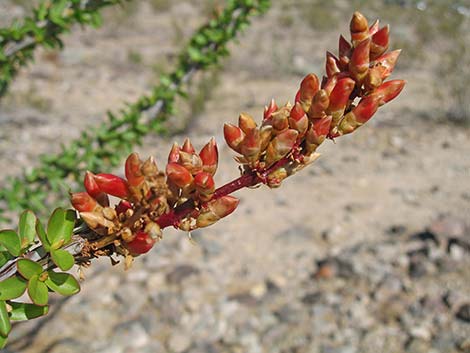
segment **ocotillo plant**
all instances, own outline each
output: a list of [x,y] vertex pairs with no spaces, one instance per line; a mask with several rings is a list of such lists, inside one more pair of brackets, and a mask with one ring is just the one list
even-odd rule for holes
[[69,31],[74,24],[89,25],[96,27],[101,24],[101,18],[99,10],[107,6],[122,3],[124,0],[59,0],[57,1],[43,1],[34,9],[32,15],[20,20],[16,20],[10,27],[0,29],[0,98],[6,91],[9,84],[20,67],[32,60],[34,51],[37,47],[42,46],[50,48],[62,47],[63,43],[60,37],[63,33]]
[[174,101],[178,96],[183,97],[188,93],[185,85],[196,71],[203,71],[216,64],[228,54],[227,45],[242,29],[248,25],[251,18],[266,11],[270,4],[270,0],[230,0],[224,10],[196,31],[180,55],[175,69],[170,73],[161,76],[159,85],[155,86],[151,93],[140,98],[134,104],[129,104],[117,114],[108,112],[108,121],[95,128],[87,128],[79,138],[64,146],[59,154],[42,156],[40,165],[27,172],[22,178],[9,178],[8,185],[0,189],[0,199],[6,203],[0,206],[0,218],[5,209],[30,209],[36,212],[45,212],[46,199],[50,199],[51,193],[64,197],[69,187],[65,182],[65,178],[79,180],[86,170],[95,170],[105,167],[118,165],[121,159],[132,150],[133,146],[141,143],[143,137],[152,132],[161,133],[164,129],[164,122],[167,117],[175,113]]
[[[159,169],[153,157],[143,160],[133,152],[125,161],[125,178],[106,173],[86,173],[84,177],[84,192],[70,193],[71,202],[76,211],[57,209],[51,214],[46,229],[29,210],[20,216],[18,231],[4,229],[0,234],[1,253],[0,288],[0,339],[5,342],[11,327],[10,320],[26,320],[46,314],[49,291],[71,296],[80,290],[78,282],[70,273],[55,270],[68,271],[75,265],[85,267],[91,264],[92,259],[102,256],[110,257],[114,264],[117,257],[123,257],[127,269],[135,257],[147,253],[163,236],[163,230],[170,226],[186,231],[209,226],[234,212],[240,200],[231,194],[242,188],[264,184],[271,188],[278,188],[285,179],[312,163],[319,157],[317,149],[326,139],[335,139],[353,132],[369,120],[381,106],[395,98],[403,89],[405,82],[401,80],[385,81],[392,72],[400,51],[387,52],[389,39],[389,26],[379,28],[378,20],[370,26],[364,16],[356,12],[350,22],[351,42],[340,36],[338,55],[326,53],[326,76],[321,80],[312,73],[303,79],[293,102],[279,107],[274,100],[264,109],[262,121],[258,123],[248,114],[239,114],[238,125],[224,124],[224,134],[227,145],[237,153],[236,160],[241,166],[241,176],[216,189],[213,177],[218,167],[218,148],[213,138],[198,153],[188,138],[181,146],[175,143],[169,153],[166,168]],[[27,290],[31,303],[17,301]],[[121,201],[111,206],[109,196],[117,197]]]

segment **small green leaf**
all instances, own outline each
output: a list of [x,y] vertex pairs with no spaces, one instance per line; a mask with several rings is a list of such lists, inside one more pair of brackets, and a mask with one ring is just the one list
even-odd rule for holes
[[50,251],[51,243],[50,245],[48,238],[47,240],[47,235],[41,222],[40,222],[38,218],[36,221],[36,233],[41,242],[43,246],[45,251],[49,252]]
[[17,268],[19,273],[25,278],[29,280],[33,277],[36,276],[40,275],[43,271],[43,270],[42,266],[35,262],[31,260],[27,259],[19,259],[17,263]]
[[17,298],[21,296],[25,291],[27,287],[27,282],[17,276],[15,276],[0,282],[0,300],[9,300]]
[[15,321],[23,321],[33,319],[47,314],[50,306],[39,306],[34,304],[14,302],[9,302],[13,310],[10,313],[10,320]]
[[47,237],[51,245],[52,244],[67,244],[71,239],[75,222],[75,212],[72,210],[65,210],[61,208],[56,208],[50,217],[47,228]]
[[36,217],[32,211],[26,210],[21,214],[19,222],[19,228],[18,230],[21,241],[21,248],[23,249],[27,248],[30,244],[34,242],[35,237],[36,233],[35,229]]
[[11,330],[11,324],[6,306],[6,304],[4,301],[0,301],[0,335],[6,338]]
[[1,230],[0,233],[0,244],[4,246],[12,256],[18,256],[20,255],[21,247],[20,239],[17,233],[13,230]]
[[59,249],[51,251],[51,256],[53,261],[61,270],[66,271],[67,271],[73,267],[74,263],[74,258],[70,253],[65,250]]
[[1,267],[7,263],[10,260],[11,256],[7,251],[0,251],[0,267]]
[[48,289],[45,283],[40,281],[39,280],[39,276],[37,275],[31,278],[28,283],[28,294],[34,304],[41,306],[43,306],[47,304],[48,300]]
[[48,287],[52,290],[64,296],[70,296],[75,294],[80,291],[80,286],[77,280],[71,275],[67,273],[59,273],[52,271],[48,271],[49,276],[45,282]]
[[2,337],[4,336],[0,335],[0,349],[4,348],[7,342],[8,337],[7,339],[7,337]]

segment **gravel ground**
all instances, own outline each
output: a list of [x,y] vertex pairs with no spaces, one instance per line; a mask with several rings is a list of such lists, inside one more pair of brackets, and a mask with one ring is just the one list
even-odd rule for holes
[[[164,352],[181,353],[211,352],[353,353],[380,352],[447,353],[470,352],[470,188],[470,130],[458,126],[433,122],[419,116],[436,114],[432,75],[428,71],[399,67],[393,77],[409,81],[401,96],[381,110],[372,122],[352,135],[321,147],[321,160],[289,180],[278,190],[257,189],[239,191],[241,203],[234,215],[209,228],[192,232],[190,240],[185,233],[168,230],[162,242],[125,273],[122,265],[111,267],[108,260],[99,260],[87,271],[81,294],[67,300],[55,299],[48,317],[15,326],[6,352],[43,353],[95,352],[100,353]],[[106,13],[106,26],[98,30],[77,30],[65,38],[65,50],[60,53],[38,52],[35,64],[23,70],[0,107],[0,181],[36,163],[38,154],[58,150],[61,143],[78,136],[83,128],[103,120],[107,109],[118,110],[122,101],[131,101],[150,88],[155,79],[155,71],[168,66],[181,44],[204,19],[205,8],[180,0],[164,13],[157,13],[145,2],[126,16],[114,9]],[[278,24],[285,8],[278,4],[263,18],[255,22],[232,48],[232,56],[223,63],[202,112],[194,115],[185,105],[175,123],[191,118],[185,134],[167,139],[151,136],[136,150],[143,156],[153,154],[162,165],[173,140],[182,141],[187,134],[199,148],[213,135],[219,143],[221,160],[216,180],[219,186],[239,174],[231,153],[223,144],[222,125],[224,121],[235,122],[239,112],[246,111],[260,118],[264,104],[274,97],[281,102],[291,99],[303,74],[310,72],[322,73],[324,50],[334,50],[338,32],[346,33],[347,24],[319,34],[299,20],[287,26]],[[14,14],[21,13],[21,8],[9,7]]]

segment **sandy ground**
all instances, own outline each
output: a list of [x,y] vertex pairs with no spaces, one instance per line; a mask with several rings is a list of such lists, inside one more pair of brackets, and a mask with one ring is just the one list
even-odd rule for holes
[[[438,84],[426,69],[414,70],[399,66],[393,77],[409,81],[401,96],[380,110],[372,122],[351,135],[323,145],[319,162],[286,181],[279,190],[260,189],[239,191],[241,203],[235,214],[212,227],[194,232],[192,243],[183,232],[166,231],[163,242],[128,272],[100,260],[89,270],[80,295],[64,302],[57,301],[49,318],[15,326],[8,352],[273,352],[318,352],[327,353],[386,352],[469,352],[470,270],[469,263],[470,165],[470,130],[456,125],[436,123],[421,116],[436,114],[432,85]],[[57,55],[39,51],[36,62],[22,71],[0,107],[0,181],[34,164],[39,153],[58,151],[60,144],[78,136],[81,130],[104,119],[106,109],[118,110],[123,101],[133,101],[156,81],[155,68],[167,67],[185,39],[204,20],[202,8],[180,1],[163,14],[157,14],[144,3],[128,18],[116,10],[107,12],[107,26],[98,30],[77,30],[65,38],[65,50]],[[182,141],[186,135],[199,147],[214,135],[220,147],[220,165],[216,180],[219,186],[239,175],[232,153],[223,145],[222,123],[235,121],[242,110],[261,118],[262,108],[273,96],[280,102],[291,100],[304,73],[322,71],[324,50],[334,50],[338,32],[346,33],[348,17],[342,27],[320,34],[298,20],[288,27],[277,25],[284,9],[277,5],[264,18],[257,20],[231,49],[233,55],[224,61],[203,111],[195,116],[184,105],[176,122],[190,118],[186,133],[166,139],[151,135],[137,151],[143,156],[153,154],[162,165],[173,140]],[[139,53],[140,64],[129,59],[129,53]]]

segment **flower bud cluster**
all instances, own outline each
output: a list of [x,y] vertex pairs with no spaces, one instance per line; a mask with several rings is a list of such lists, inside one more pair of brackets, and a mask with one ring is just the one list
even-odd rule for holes
[[[137,154],[133,153],[127,158],[125,166],[126,179],[112,174],[95,174],[87,172],[84,179],[84,185],[87,192],[71,193],[71,202],[75,209],[80,212],[80,216],[94,232],[100,236],[95,242],[98,249],[112,244],[117,252],[124,255],[136,255],[148,252],[163,235],[157,221],[158,217],[169,210],[168,197],[170,193],[167,186],[164,173],[159,171],[154,158],[150,157],[146,161],[142,161]],[[110,206],[110,195],[121,199],[118,204],[113,207]]]
[[177,204],[182,203],[191,198],[201,201],[210,201],[215,190],[215,183],[213,177],[217,169],[218,161],[218,150],[214,139],[211,139],[197,154],[189,139],[186,139],[180,148],[176,142],[173,146],[168,157],[168,164],[166,168],[166,173],[168,177],[168,183],[172,191],[173,199],[171,200],[172,204]]
[[[197,153],[188,138],[181,147],[174,143],[169,155],[165,171],[159,170],[153,156],[143,162],[135,152],[127,158],[125,165],[125,179],[112,174],[95,174],[87,172],[84,179],[85,192],[71,193],[71,202],[75,209],[80,212],[80,216],[99,237],[94,244],[97,249],[112,244],[117,253],[134,256],[148,252],[162,236],[159,218],[180,206],[189,202],[194,211],[173,224],[180,229],[189,230],[210,225],[234,211],[238,204],[238,199],[231,196],[224,196],[211,201],[215,190],[213,177],[217,169],[218,159],[218,149],[213,138]],[[109,195],[121,199],[117,205],[111,208]]]
[[405,84],[405,80],[395,80],[385,81],[391,74],[395,66],[401,50],[387,52],[389,45],[389,25],[380,28],[378,19],[370,27],[366,18],[360,12],[355,12],[350,22],[351,44],[341,35],[339,41],[338,57],[328,51],[326,59],[326,70],[327,76],[323,78],[322,87],[328,94],[330,98],[330,105],[325,112],[332,117],[329,137],[335,137],[353,132],[370,119],[381,106],[395,98],[402,90]]
[[166,169],[167,181],[171,194],[170,203],[172,207],[176,207],[186,202],[189,200],[195,204],[196,210],[178,222],[177,227],[183,230],[191,230],[208,226],[216,222],[234,211],[238,204],[239,200],[231,196],[225,196],[212,200],[215,190],[215,183],[213,177],[217,169],[218,163],[218,149],[214,138],[212,138],[197,154],[189,139],[186,139],[181,148],[175,143],[170,152]]
[[224,124],[224,135],[228,146],[241,155],[235,158],[239,163],[243,164],[245,173],[255,172],[264,178],[264,182],[271,187],[278,187],[282,180],[316,159],[319,155],[314,153],[320,144],[328,138],[332,139],[352,132],[370,119],[380,106],[394,99],[403,89],[405,81],[401,80],[384,81],[392,72],[401,50],[386,53],[389,42],[389,26],[380,28],[377,20],[370,28],[366,19],[362,14],[355,12],[350,24],[351,44],[341,35],[339,41],[339,56],[326,52],[326,76],[321,80],[314,74],[309,74],[302,80],[293,105],[288,103],[279,108],[273,100],[265,109],[262,122],[259,127],[251,116],[244,113],[239,116],[238,125]]
[[[293,104],[288,103],[279,107],[274,100],[264,109],[263,118],[259,126],[251,116],[242,112],[236,125],[224,124],[224,136],[228,146],[239,154],[235,159],[244,166],[241,177],[216,189],[214,179],[218,163],[218,151],[216,143],[212,138],[198,153],[187,138],[181,147],[175,143],[171,149],[165,171],[159,170],[153,157],[143,162],[135,152],[126,159],[124,179],[112,174],[86,174],[84,182],[86,192],[71,194],[72,204],[80,213],[81,217],[98,236],[91,246],[97,249],[114,246],[111,252],[134,256],[147,252],[162,236],[161,229],[171,225],[186,231],[211,225],[234,211],[240,201],[229,194],[239,189],[263,183],[272,188],[280,186],[283,180],[317,159],[319,155],[315,150],[327,139],[331,139],[353,132],[372,117],[379,107],[395,98],[403,89],[405,82],[401,80],[385,81],[394,69],[400,50],[387,52],[389,41],[389,26],[379,28],[378,20],[369,27],[367,19],[357,11],[350,22],[351,42],[340,36],[338,57],[328,52],[326,56],[326,76],[321,80],[314,74],[307,75],[301,82]],[[110,207],[109,195],[122,199],[116,206]]]

